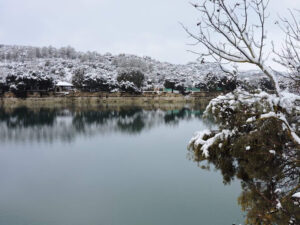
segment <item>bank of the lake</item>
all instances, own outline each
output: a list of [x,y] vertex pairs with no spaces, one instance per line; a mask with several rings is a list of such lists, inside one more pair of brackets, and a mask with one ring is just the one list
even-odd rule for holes
[[116,92],[117,93],[94,92],[71,92],[66,94],[62,93],[46,92],[48,93],[36,92],[30,92],[26,93],[26,98],[21,98],[10,92],[4,94],[0,99],[0,106],[11,107],[27,106],[31,107],[38,106],[40,107],[52,105],[57,105],[61,106],[68,105],[76,105],[83,106],[87,104],[90,105],[123,105],[132,105],[147,106],[151,105],[156,106],[177,105],[182,106],[186,104],[193,105],[207,105],[209,101],[223,93],[219,92],[202,92],[192,93],[188,95],[184,95],[177,93],[155,93],[151,92],[139,94],[135,94]]

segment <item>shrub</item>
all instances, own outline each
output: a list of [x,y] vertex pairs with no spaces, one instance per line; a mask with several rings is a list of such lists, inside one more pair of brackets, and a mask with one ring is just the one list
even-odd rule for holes
[[166,79],[164,83],[164,87],[168,89],[171,89],[173,94],[173,90],[176,90],[183,94],[185,93],[185,91],[186,87],[184,83],[179,81],[176,79]]
[[119,88],[120,90],[128,93],[139,94],[141,93],[141,90],[138,88],[137,88],[135,84],[129,81],[121,81],[119,84]]
[[5,80],[0,80],[0,94],[8,91],[9,89],[9,88]]
[[259,87],[264,91],[268,91],[273,90],[274,92],[275,88],[274,85],[271,81],[271,80],[266,77],[264,77],[260,79],[259,83]]
[[134,84],[137,88],[141,88],[143,85],[145,78],[144,74],[139,70],[133,69],[129,69],[131,70],[124,70],[120,71],[118,75],[117,80],[120,84],[123,82],[130,82]]
[[236,89],[237,85],[237,81],[235,77],[221,76],[221,77],[211,73],[210,73],[206,75],[203,82],[202,82],[195,86],[201,89],[201,90],[210,91],[215,91],[219,89],[223,90],[224,91],[232,91]]
[[38,72],[32,72],[28,74],[21,74],[17,75],[13,74],[9,74],[6,78],[6,84],[12,92],[24,92],[32,90],[43,90],[48,91],[52,89],[53,89],[54,85],[53,79],[50,77],[46,75],[42,74]]
[[164,87],[167,89],[171,89],[172,91],[173,94],[173,90],[175,90],[175,88],[176,80],[172,79],[166,79],[164,83]]
[[108,82],[107,78],[103,77],[97,77],[89,76],[89,74],[87,74],[84,79],[83,81],[83,85],[85,90],[94,91],[107,91],[107,92],[111,90],[112,89],[109,82]]
[[78,68],[80,69],[76,69],[74,72],[74,74],[72,78],[72,83],[74,86],[75,87],[79,89],[83,88],[83,83],[85,76],[85,69],[83,68]]

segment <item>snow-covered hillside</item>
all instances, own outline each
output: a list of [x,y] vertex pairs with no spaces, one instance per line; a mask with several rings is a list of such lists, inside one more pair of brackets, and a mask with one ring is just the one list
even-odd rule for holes
[[150,83],[158,87],[162,87],[165,79],[177,79],[182,82],[187,86],[193,86],[202,81],[207,74],[212,73],[217,76],[221,76],[223,73],[216,64],[210,63],[201,64],[200,62],[194,62],[183,65],[177,65],[164,62],[160,62],[149,57],[141,57],[123,54],[115,56],[108,53],[103,55],[93,52],[84,53],[75,51],[73,48],[69,47],[58,49],[51,47],[47,47],[39,48],[35,47],[13,46],[0,45],[0,63],[1,69],[0,76],[4,78],[11,73],[19,75],[24,75],[36,70],[46,76],[50,76],[57,80],[61,80],[71,82],[75,71],[79,69],[84,69],[85,73],[91,76],[107,76],[113,79],[116,79],[118,72],[123,69],[134,68],[139,70],[145,74],[145,83]]
[[[146,90],[163,87],[166,80],[175,80],[179,86],[192,88],[195,87],[201,88],[217,83],[226,83],[227,86],[233,86],[227,82],[226,75],[216,63],[205,63],[200,61],[191,62],[184,65],[180,65],[163,62],[158,61],[149,57],[140,57],[133,55],[119,54],[121,55],[114,55],[107,53],[102,55],[96,52],[77,52],[73,47],[64,47],[59,49],[52,47],[44,47],[16,46],[0,45],[0,84],[5,82],[7,76],[12,75],[16,77],[20,77],[21,83],[24,83],[24,76],[27,80],[33,80],[39,77],[39,79],[50,78],[55,82],[61,81],[74,82],[74,74],[78,74],[83,77],[78,82],[86,82],[81,86],[94,85],[103,84],[110,87],[122,89],[122,85],[131,86],[130,82],[117,81],[118,75],[124,71],[128,71],[133,70],[142,72],[144,77],[141,89]],[[254,87],[258,87],[262,82],[254,76],[250,76],[246,73],[240,75],[240,80]],[[11,83],[12,89],[17,85]],[[218,85],[212,85],[215,87],[209,89],[217,88]],[[90,81],[98,81],[94,83]]]

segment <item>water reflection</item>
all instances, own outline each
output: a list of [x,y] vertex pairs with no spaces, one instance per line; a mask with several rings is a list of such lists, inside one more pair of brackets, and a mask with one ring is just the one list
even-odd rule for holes
[[252,149],[250,152],[238,146],[232,146],[232,143],[223,143],[223,146],[217,147],[211,151],[208,160],[204,158],[201,152],[196,149],[190,150],[190,157],[199,164],[200,168],[209,170],[211,165],[222,173],[224,184],[230,184],[236,178],[241,181],[242,192],[238,198],[238,202],[242,209],[246,213],[246,224],[256,225],[269,224],[285,225],[290,224],[296,225],[300,224],[300,214],[299,199],[292,199],[292,194],[300,190],[300,156],[299,151],[290,149],[288,145],[279,150],[267,152],[260,149]]
[[0,171],[0,224],[11,225],[55,225],[70,224],[74,225],[89,224],[110,224],[114,225],[153,224],[192,225],[202,224],[209,225],[240,224],[242,220],[241,212],[235,200],[240,190],[238,183],[233,183],[230,188],[222,186],[220,173],[201,171],[186,159],[186,144],[195,129],[209,129],[200,117],[204,108],[167,106],[155,107],[150,106],[144,107],[107,106],[91,107],[78,106],[43,108],[1,108],[0,113]]
[[203,108],[194,108],[184,107],[170,110],[164,109],[144,109],[141,107],[113,107],[108,106],[102,107],[79,109],[75,107],[61,108],[29,108],[25,107],[11,108],[0,108],[0,140],[3,141],[43,141],[52,142],[57,139],[70,142],[80,135],[89,136],[99,134],[108,134],[120,132],[132,135],[137,135],[144,131],[151,129],[161,124],[174,125],[178,124],[180,120],[189,120],[195,118],[201,118]]

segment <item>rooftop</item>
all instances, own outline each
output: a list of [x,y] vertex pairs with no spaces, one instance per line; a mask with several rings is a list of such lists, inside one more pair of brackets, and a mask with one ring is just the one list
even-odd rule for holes
[[74,86],[70,83],[63,81],[58,81],[56,84],[56,86],[62,86],[67,87],[65,86],[70,87]]

